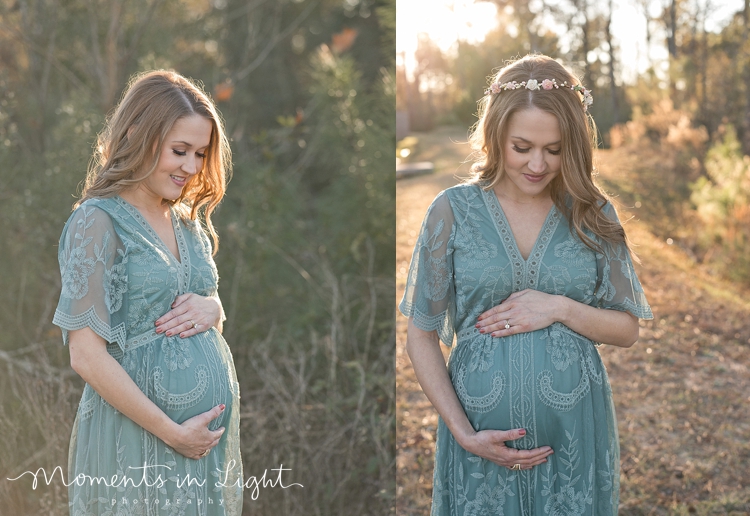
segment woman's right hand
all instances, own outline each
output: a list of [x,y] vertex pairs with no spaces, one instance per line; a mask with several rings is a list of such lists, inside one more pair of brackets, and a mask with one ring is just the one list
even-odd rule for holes
[[180,454],[188,458],[197,460],[208,455],[211,449],[217,445],[226,428],[222,427],[214,431],[208,429],[209,423],[218,417],[225,410],[225,405],[221,404],[208,411],[197,415],[185,421],[177,427],[176,435],[167,444]]
[[552,447],[546,446],[528,450],[521,450],[508,447],[505,442],[519,439],[525,436],[525,429],[516,429],[506,431],[498,430],[482,430],[476,432],[459,443],[466,451],[490,461],[498,465],[512,469],[516,464],[520,464],[522,470],[528,469],[546,462],[546,458],[553,453]]

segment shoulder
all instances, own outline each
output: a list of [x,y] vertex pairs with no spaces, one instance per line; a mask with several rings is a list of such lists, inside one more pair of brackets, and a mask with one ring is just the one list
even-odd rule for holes
[[481,197],[483,190],[480,185],[473,183],[462,183],[446,189],[440,192],[433,201],[432,205],[443,205],[447,206],[462,201],[468,201]]
[[614,204],[611,200],[608,199],[599,203],[601,213],[608,219],[615,222],[619,223],[620,222],[617,210]]
[[102,199],[87,199],[74,209],[69,218],[66,227],[68,227],[74,224],[78,226],[83,225],[87,230],[95,226],[100,227],[112,228],[113,224],[112,217],[107,209],[103,208],[101,203]]

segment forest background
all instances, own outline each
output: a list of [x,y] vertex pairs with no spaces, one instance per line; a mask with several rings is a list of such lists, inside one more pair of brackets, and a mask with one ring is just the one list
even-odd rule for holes
[[393,325],[394,207],[395,0],[70,0],[62,8],[56,0],[0,1],[0,201],[2,268],[0,282],[0,434],[0,506],[3,514],[67,514],[67,491],[59,477],[32,490],[31,476],[8,482],[27,470],[67,468],[68,441],[83,383],[68,366],[68,353],[51,321],[60,290],[56,243],[83,180],[98,131],[134,72],[167,67],[203,83],[224,116],[233,151],[234,174],[215,219],[222,244],[216,259],[221,278],[220,293],[228,317],[223,330],[234,355],[242,393],[242,449],[246,475],[257,475],[283,464],[285,485],[295,481],[305,488],[262,488],[257,500],[245,493],[246,514],[386,514],[392,511],[395,488],[394,329]]
[[[620,514],[748,514],[750,507],[746,478],[748,424],[746,418],[731,416],[750,400],[750,303],[750,59],[750,0],[739,0],[735,11],[717,21],[716,11],[728,3],[709,0],[494,0],[486,2],[447,0],[446,30],[414,35],[415,47],[407,53],[400,41],[402,27],[407,27],[406,6],[419,17],[432,15],[439,7],[398,0],[397,84],[398,159],[402,164],[430,161],[436,166],[433,175],[404,178],[397,183],[397,297],[403,290],[410,257],[425,209],[436,193],[468,176],[473,157],[465,139],[476,120],[477,102],[489,84],[488,76],[514,57],[537,51],[558,58],[574,70],[595,98],[590,112],[598,126],[600,143],[595,159],[597,183],[614,198],[644,264],[638,269],[656,318],[641,324],[641,340],[631,351],[600,349],[613,381],[623,455]],[[405,352],[405,319],[397,318],[397,513],[407,515],[425,514],[430,505],[436,414],[419,388]],[[482,34],[491,10],[472,20],[473,29],[448,46],[438,37],[455,28],[471,5],[494,6],[494,27]],[[613,34],[615,12],[625,4],[638,14],[619,39]],[[639,62],[624,61],[621,57],[640,44]],[[637,40],[638,26],[645,27],[643,42]]]
[[[644,158],[658,159],[658,167],[643,167],[640,176],[650,188],[634,187],[627,200],[639,208],[639,216],[657,222],[660,234],[685,249],[696,261],[709,264],[719,272],[750,286],[750,157],[750,8],[747,0],[737,2],[740,8],[726,20],[711,19],[719,4],[711,0],[627,0],[638,12],[645,26],[645,44],[638,63],[620,61],[622,47],[639,45],[634,30],[621,41],[613,37],[613,0],[496,0],[476,3],[497,6],[497,26],[475,41],[458,40],[447,51],[425,34],[420,34],[413,56],[400,50],[397,61],[397,111],[402,127],[414,132],[429,131],[439,126],[456,125],[467,128],[476,122],[477,101],[488,84],[487,77],[511,58],[535,51],[560,58],[580,76],[584,85],[592,90],[595,101],[590,111],[598,126],[601,148],[626,148]],[[408,149],[410,142],[407,138],[398,149]],[[408,153],[398,158],[408,162]],[[472,3],[458,0],[455,5]],[[623,78],[626,67],[629,81]]]

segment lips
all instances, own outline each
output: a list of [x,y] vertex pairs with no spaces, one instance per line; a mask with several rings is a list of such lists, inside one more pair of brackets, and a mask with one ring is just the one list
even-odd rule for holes
[[178,176],[170,175],[170,177],[174,183],[181,187],[185,185],[187,181],[187,178]]
[[543,180],[546,176],[546,174],[539,175],[535,175],[523,174],[525,178],[529,181],[533,183],[537,183]]

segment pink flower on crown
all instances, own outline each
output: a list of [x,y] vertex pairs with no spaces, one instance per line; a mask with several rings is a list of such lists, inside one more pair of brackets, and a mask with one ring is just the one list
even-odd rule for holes
[[548,79],[546,79],[542,81],[541,85],[542,89],[547,90],[551,90],[554,86],[554,82]]
[[489,88],[491,92],[491,93],[495,94],[500,92],[501,90],[500,85],[497,83],[492,83]]

